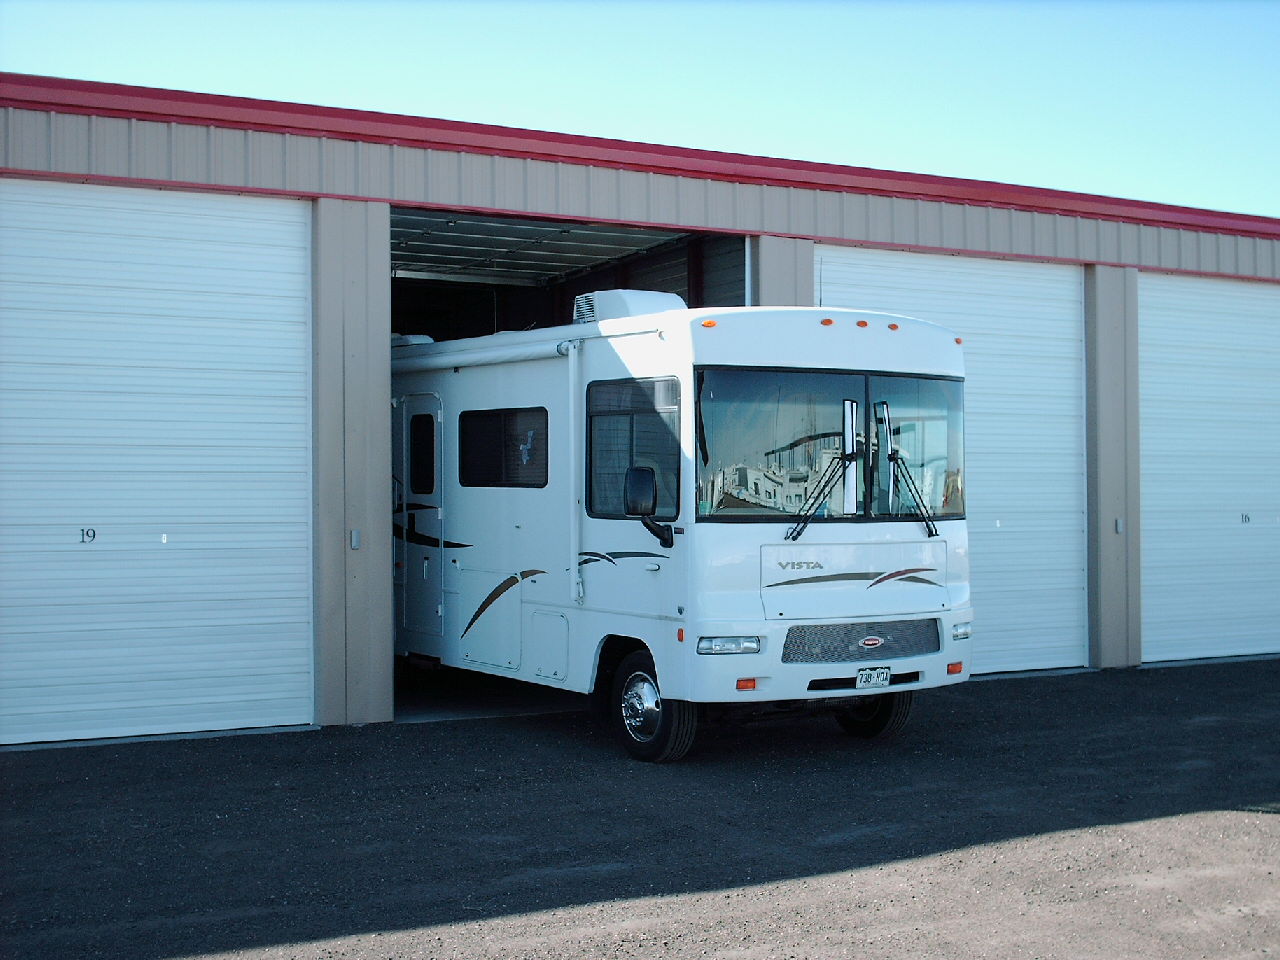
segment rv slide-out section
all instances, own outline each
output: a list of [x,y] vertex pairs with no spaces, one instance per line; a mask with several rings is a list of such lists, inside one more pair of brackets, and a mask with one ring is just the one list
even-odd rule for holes
[[393,485],[396,647],[443,663],[594,695],[627,751],[643,760],[674,760],[690,748],[699,722],[726,712],[766,714],[784,709],[825,709],[855,736],[889,735],[904,724],[915,691],[967,679],[972,618],[964,511],[962,354],[954,333],[924,321],[861,311],[812,308],[687,309],[671,295],[609,290],[576,310],[583,323],[439,344],[406,339],[393,347]]

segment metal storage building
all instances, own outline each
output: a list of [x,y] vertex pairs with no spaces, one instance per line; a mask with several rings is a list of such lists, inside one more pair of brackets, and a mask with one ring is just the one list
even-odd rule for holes
[[245,727],[382,721],[392,717],[389,345],[391,332],[460,335],[566,321],[574,293],[619,286],[670,290],[695,305],[814,304],[885,309],[942,321],[965,337],[973,583],[979,618],[979,673],[1280,653],[1267,613],[1269,587],[1280,575],[1280,388],[1280,220],[1053,191],[362,112],[0,73],[0,742],[13,743]]

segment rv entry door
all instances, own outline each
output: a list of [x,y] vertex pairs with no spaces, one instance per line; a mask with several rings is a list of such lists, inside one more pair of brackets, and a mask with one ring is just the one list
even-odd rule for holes
[[396,519],[397,526],[403,525],[404,568],[397,571],[397,587],[402,592],[401,625],[408,633],[437,638],[442,636],[443,562],[440,467],[441,458],[440,421],[441,405],[438,395],[427,394],[406,397],[402,402],[403,429],[400,434],[404,448],[403,498]]

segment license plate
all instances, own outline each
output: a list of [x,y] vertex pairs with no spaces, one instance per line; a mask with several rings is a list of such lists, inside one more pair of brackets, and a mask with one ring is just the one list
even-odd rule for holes
[[855,679],[855,689],[863,689],[885,687],[890,685],[891,672],[889,667],[871,667],[858,670]]

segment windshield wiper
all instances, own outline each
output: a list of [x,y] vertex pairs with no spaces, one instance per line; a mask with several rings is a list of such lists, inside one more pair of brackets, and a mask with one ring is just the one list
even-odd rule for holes
[[[940,535],[914,478],[899,449],[895,448],[892,442],[893,433],[888,401],[878,401],[876,405],[877,420],[884,424],[888,459],[892,466],[894,479],[906,488],[926,529],[927,535],[931,538]],[[890,493],[890,504],[893,504],[894,492],[891,486]]]
[[856,453],[841,453],[832,459],[816,485],[797,513],[797,521],[785,535],[786,540],[797,541],[815,516],[838,480],[843,476],[845,467],[855,461],[857,457]]
[[[796,514],[797,521],[784,537],[788,540],[797,541],[819,510],[839,480],[848,473],[848,467],[856,461],[858,454],[856,401],[846,399],[843,404],[843,430],[810,435],[777,450],[787,450],[799,445],[837,436],[841,438],[840,453],[834,456]],[[846,490],[846,511],[848,508],[848,490]]]

